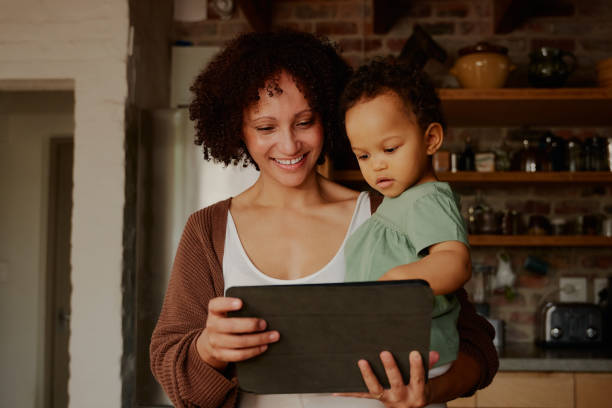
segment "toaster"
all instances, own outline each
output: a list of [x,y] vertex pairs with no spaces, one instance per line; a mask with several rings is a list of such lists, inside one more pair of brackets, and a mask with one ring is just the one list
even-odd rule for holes
[[602,311],[600,307],[594,304],[588,303],[571,303],[549,302],[541,306],[536,317],[536,340],[540,345],[547,346],[598,346],[603,344],[603,320]]

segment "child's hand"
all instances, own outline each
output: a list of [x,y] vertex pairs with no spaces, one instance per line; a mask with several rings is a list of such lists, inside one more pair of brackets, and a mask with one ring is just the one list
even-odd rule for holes
[[[378,399],[387,407],[392,408],[407,408],[424,407],[430,402],[431,392],[429,385],[426,381],[421,357],[419,353],[415,351],[410,352],[410,380],[408,384],[405,384],[400,371],[391,353],[387,351],[382,351],[380,357],[382,362],[391,387],[385,390],[380,383],[366,360],[360,360],[358,364],[365,383],[369,391],[368,393],[336,393],[335,396],[355,397],[359,398]],[[434,351],[430,351],[429,356],[429,367],[431,368],[439,359],[439,354]]]

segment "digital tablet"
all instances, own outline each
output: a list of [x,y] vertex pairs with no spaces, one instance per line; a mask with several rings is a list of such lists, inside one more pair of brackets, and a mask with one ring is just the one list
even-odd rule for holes
[[280,341],[269,345],[268,350],[254,358],[236,364],[240,390],[263,394],[352,392],[368,392],[356,362],[360,359],[367,359],[382,385],[388,389],[388,380],[379,357],[380,351],[387,350],[393,354],[406,382],[409,378],[409,353],[413,350],[419,351],[423,359],[427,379],[431,318],[434,299],[432,292],[426,281],[420,280],[321,284],[230,287],[225,296],[242,298],[244,308],[229,315],[237,317],[258,317],[267,321],[269,330],[277,330],[280,334]]

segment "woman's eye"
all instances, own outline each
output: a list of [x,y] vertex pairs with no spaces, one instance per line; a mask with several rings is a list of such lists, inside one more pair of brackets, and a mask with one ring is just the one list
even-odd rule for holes
[[297,125],[299,127],[307,127],[311,125],[314,121],[311,119],[312,120],[307,120],[299,122]]
[[274,129],[272,126],[263,126],[255,128],[259,131],[270,131]]

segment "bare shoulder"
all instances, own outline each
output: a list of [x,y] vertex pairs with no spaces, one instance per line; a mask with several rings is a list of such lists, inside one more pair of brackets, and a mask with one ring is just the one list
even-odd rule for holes
[[322,179],[321,184],[322,192],[324,196],[329,203],[341,203],[346,202],[351,203],[356,200],[360,193],[352,189],[346,187],[335,182],[326,179]]

